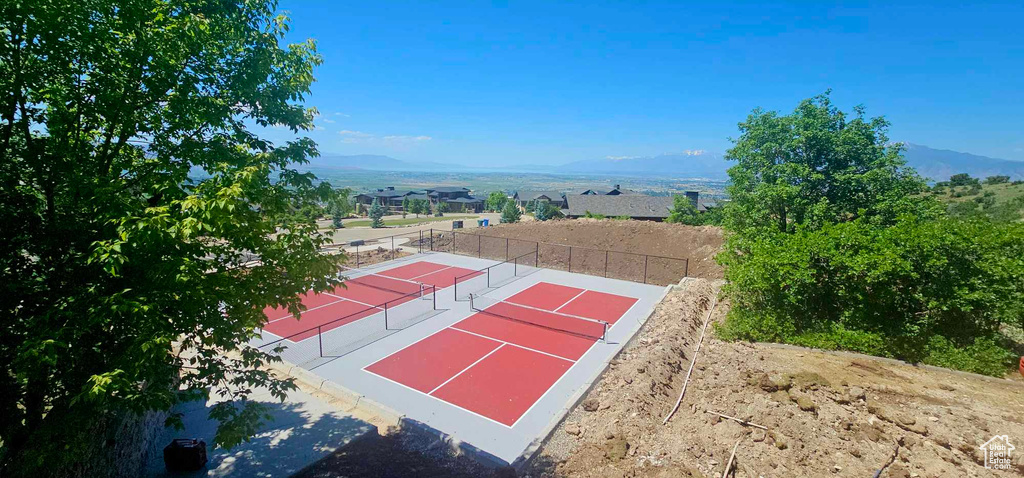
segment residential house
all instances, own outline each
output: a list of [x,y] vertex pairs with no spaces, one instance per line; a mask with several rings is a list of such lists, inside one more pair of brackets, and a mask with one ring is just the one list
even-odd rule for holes
[[537,201],[552,203],[559,207],[560,209],[565,208],[566,200],[566,196],[556,191],[517,191],[513,196],[516,205],[524,209],[528,207],[528,205]]
[[609,217],[627,217],[640,220],[663,221],[668,218],[675,201],[672,196],[652,196],[628,194],[608,195],[592,195],[575,195],[567,196],[568,207],[564,214],[570,218],[586,217],[587,213]]
[[356,203],[369,207],[375,200],[385,206],[392,212],[402,212],[404,199],[415,199],[428,201],[433,208],[440,203],[447,203],[451,212],[479,212],[483,210],[484,201],[471,196],[471,190],[463,187],[441,187],[427,188],[423,190],[397,190],[391,186],[371,192],[359,194],[355,196]]
[[621,185],[616,184],[612,190],[595,189],[586,189],[572,193],[574,195],[635,195],[640,194],[635,191],[627,189],[621,188]]

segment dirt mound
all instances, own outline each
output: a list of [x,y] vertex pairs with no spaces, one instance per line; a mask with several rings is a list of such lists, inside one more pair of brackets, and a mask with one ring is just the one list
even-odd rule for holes
[[689,259],[689,277],[722,278],[722,269],[713,259],[723,244],[723,236],[721,228],[709,226],[697,226],[630,220],[572,219],[574,220],[528,221],[512,224],[501,224],[471,232],[497,237],[535,241],[544,243],[569,245],[577,247],[645,254]]
[[[995,435],[1010,434],[1020,441],[1024,422],[1024,388],[1022,384],[950,372],[927,370],[907,365],[861,357],[758,344],[726,343],[713,338],[709,330],[680,409],[666,426],[661,423],[677,399],[712,296],[721,284],[694,278],[666,297],[634,342],[619,355],[597,385],[555,431],[523,474],[531,476],[720,476],[737,441],[736,477],[807,476],[872,476],[898,450],[895,460],[882,474],[889,477],[976,476],[1016,476],[1024,471],[1018,456],[1014,458],[1015,469],[1007,472],[988,470],[978,447]],[[729,303],[719,303],[711,320],[724,318]],[[747,426],[709,411],[765,427]]]

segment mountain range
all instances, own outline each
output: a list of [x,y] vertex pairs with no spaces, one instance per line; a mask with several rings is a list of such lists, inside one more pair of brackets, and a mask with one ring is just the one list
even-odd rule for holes
[[[577,161],[559,165],[545,164],[520,164],[486,167],[430,162],[411,162],[380,155],[327,155],[311,159],[309,169],[396,171],[415,172],[506,172],[607,175],[611,176],[699,178],[715,180],[727,179],[727,169],[732,165],[719,153],[698,150],[641,157],[609,157],[592,160]],[[904,157],[908,165],[915,168],[923,177],[933,181],[946,180],[953,174],[965,172],[972,176],[982,178],[993,175],[1006,175],[1015,180],[1024,179],[1024,162],[993,158],[955,151],[935,149],[915,144],[906,144]]]

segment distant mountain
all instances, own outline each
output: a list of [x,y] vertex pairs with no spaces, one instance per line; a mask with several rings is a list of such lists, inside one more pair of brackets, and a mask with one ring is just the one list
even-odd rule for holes
[[948,180],[953,174],[962,173],[967,173],[974,177],[983,178],[994,175],[1008,175],[1014,180],[1024,179],[1024,161],[1015,161],[993,158],[955,151],[935,149],[925,146],[907,143],[904,155],[908,165],[913,167],[925,178],[936,181]]
[[[381,155],[325,155],[311,160],[309,169],[357,170],[411,172],[501,172],[587,174],[628,177],[656,177],[701,178],[715,180],[727,179],[727,170],[732,164],[726,161],[722,154],[700,150],[643,157],[607,157],[602,159],[577,161],[562,165],[524,163],[504,166],[451,164],[431,162],[412,162]],[[947,150],[941,150],[908,143],[904,155],[908,165],[913,167],[925,178],[936,181],[945,180],[954,174],[965,172],[972,176],[982,178],[993,175],[1007,175],[1014,179],[1024,179],[1024,161],[1012,161]]]
[[558,172],[569,173],[581,173],[628,176],[675,176],[691,178],[723,179],[727,178],[726,170],[730,166],[720,154],[701,150],[678,153],[671,153],[647,157],[607,157],[603,159],[571,162],[558,168]]

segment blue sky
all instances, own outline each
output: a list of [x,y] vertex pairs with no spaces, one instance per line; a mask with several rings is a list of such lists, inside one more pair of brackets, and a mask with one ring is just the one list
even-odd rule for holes
[[[643,156],[688,150],[725,151],[737,125],[756,106],[790,112],[800,100],[832,88],[833,98],[844,110],[863,103],[871,116],[884,115],[892,122],[893,140],[1024,161],[1024,2],[968,7],[938,2],[823,5],[821,1],[779,4],[708,2],[569,3],[539,2],[333,2],[284,0],[279,6],[293,18],[289,42],[314,37],[324,60],[308,104],[319,109],[318,129],[310,134],[325,154],[383,154],[406,160],[469,164],[558,163],[611,156]],[[285,139],[286,131],[270,130],[270,139]]]

